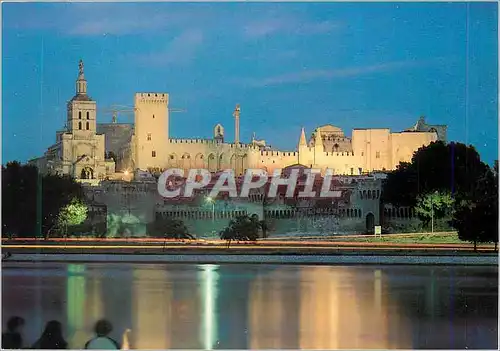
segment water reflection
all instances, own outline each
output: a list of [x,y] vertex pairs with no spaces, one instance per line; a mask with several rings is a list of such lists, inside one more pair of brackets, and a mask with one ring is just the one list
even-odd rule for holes
[[218,286],[217,285],[218,274],[217,270],[218,266],[214,265],[207,265],[202,266],[201,279],[203,288],[202,292],[203,308],[202,317],[203,325],[201,329],[201,337],[203,348],[207,350],[212,350],[217,340],[217,311],[216,307],[217,291]]
[[132,328],[131,343],[133,348],[150,349],[188,348],[203,349],[257,349],[422,348],[496,348],[498,299],[497,282],[497,268],[377,267],[282,266],[264,265],[204,265],[50,264],[32,266],[7,263],[2,270],[3,316],[20,315],[29,322],[26,329],[28,342],[34,341],[41,331],[41,325],[50,319],[57,319],[64,323],[70,347],[79,348],[92,336],[93,323],[103,317],[110,319],[115,327],[112,337],[119,339],[124,328]]

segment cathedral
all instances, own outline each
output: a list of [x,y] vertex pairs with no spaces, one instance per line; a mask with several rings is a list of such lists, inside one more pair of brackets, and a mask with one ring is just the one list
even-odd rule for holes
[[35,165],[44,173],[49,173],[70,175],[74,178],[96,183],[115,173],[115,160],[105,158],[105,136],[97,132],[97,104],[87,93],[87,82],[84,75],[84,65],[80,59],[78,76],[76,82],[76,92],[72,99],[67,103],[67,119],[64,129],[56,132],[56,142],[48,148],[43,157],[32,160],[28,162]]
[[366,129],[360,128],[354,129],[349,137],[338,127],[329,124],[318,127],[307,137],[304,128],[297,133],[298,141],[296,150],[279,150],[269,147],[264,140],[256,140],[255,136],[247,143],[241,142],[239,133],[240,127],[241,108],[238,104],[234,110],[234,141],[227,140],[224,127],[220,124],[215,124],[212,139],[188,138],[175,138],[169,135],[169,94],[155,92],[134,94],[134,124],[118,123],[114,118],[112,123],[97,123],[97,103],[88,95],[83,62],[80,60],[75,95],[67,104],[67,121],[64,129],[56,132],[56,143],[48,148],[43,157],[29,161],[44,172],[67,174],[83,182],[96,184],[105,179],[126,179],[139,178],[140,174],[158,173],[167,168],[180,168],[187,170],[194,168],[205,168],[213,172],[225,169],[233,169],[237,175],[243,174],[246,169],[262,169],[268,172],[294,165],[325,170],[329,168],[339,175],[360,175],[380,171],[393,170],[401,161],[410,161],[413,154],[417,149],[434,141],[446,139],[446,126],[427,124],[422,116],[412,128],[399,132],[391,132],[388,128]]

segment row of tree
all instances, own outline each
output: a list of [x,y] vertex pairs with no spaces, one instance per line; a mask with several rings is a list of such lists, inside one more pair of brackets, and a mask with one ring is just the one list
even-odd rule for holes
[[418,216],[425,225],[429,225],[432,219],[444,219],[457,230],[461,240],[475,242],[491,242],[498,243],[498,163],[492,168],[483,162],[474,147],[459,143],[446,143],[439,141],[419,149],[413,156],[410,163],[400,163],[396,170],[389,173],[388,177],[384,184],[382,195],[382,202],[392,204],[396,206],[406,206],[415,208]]
[[[232,241],[255,241],[260,237],[266,237],[267,226],[265,221],[258,219],[258,216],[254,215],[250,216],[244,215],[235,218],[230,221],[227,227],[222,230],[219,234],[220,238],[228,241],[228,245]],[[157,218],[156,221],[148,225],[147,230],[149,235],[156,238],[173,239],[194,239],[194,236],[189,233],[188,229],[182,220],[167,217]]]

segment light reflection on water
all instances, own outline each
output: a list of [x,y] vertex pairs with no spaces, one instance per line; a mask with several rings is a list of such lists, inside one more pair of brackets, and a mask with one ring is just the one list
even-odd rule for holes
[[93,322],[105,316],[115,325],[114,337],[118,339],[125,328],[132,328],[131,347],[145,349],[189,348],[204,349],[283,349],[396,348],[400,349],[423,348],[497,348],[498,272],[497,267],[440,267],[362,266],[211,265],[83,264],[23,264],[5,263],[2,272],[2,316],[21,315],[27,320],[26,337],[31,344],[49,319],[59,319],[65,326],[70,347],[79,348],[91,337]]

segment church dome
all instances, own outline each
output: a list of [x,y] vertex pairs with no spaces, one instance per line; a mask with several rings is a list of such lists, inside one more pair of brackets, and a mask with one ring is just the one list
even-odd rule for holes
[[344,134],[343,130],[341,128],[334,126],[330,124],[326,124],[328,125],[324,125],[317,128],[317,130],[319,129],[322,135],[329,134],[334,134],[339,136],[343,136]]

